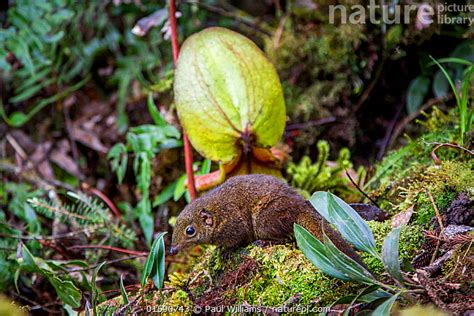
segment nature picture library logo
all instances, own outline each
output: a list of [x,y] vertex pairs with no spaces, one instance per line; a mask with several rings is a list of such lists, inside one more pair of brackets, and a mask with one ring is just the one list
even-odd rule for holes
[[382,23],[387,24],[410,24],[415,19],[415,24],[418,29],[423,29],[435,22],[439,24],[449,24],[466,25],[471,26],[474,22],[474,5],[468,1],[467,4],[460,4],[448,2],[434,4],[425,2],[414,4],[380,4],[380,2],[375,0],[370,0],[368,4],[364,5],[359,4],[350,6],[338,5],[329,5],[329,23],[354,24],[368,24],[366,23],[378,24]]

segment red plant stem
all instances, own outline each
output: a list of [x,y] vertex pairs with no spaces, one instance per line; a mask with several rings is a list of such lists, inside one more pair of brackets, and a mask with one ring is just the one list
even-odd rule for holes
[[[183,129],[184,155],[188,186],[189,191],[191,200],[194,200],[197,196],[195,184],[194,174],[193,167],[193,158],[191,145],[186,133]],[[175,0],[169,0],[169,10],[171,33],[171,39],[173,55],[173,62],[175,66],[177,62],[179,53],[179,49],[177,32],[176,11]]]
[[124,253],[132,255],[143,256],[149,255],[148,254],[148,252],[144,252],[136,251],[120,248],[104,245],[75,245],[67,248],[70,249],[103,249]]
[[104,193],[97,189],[84,182],[82,185],[83,189],[86,190],[100,198],[109,208],[116,217],[120,220],[122,224],[126,224],[123,220],[119,211],[115,205]]

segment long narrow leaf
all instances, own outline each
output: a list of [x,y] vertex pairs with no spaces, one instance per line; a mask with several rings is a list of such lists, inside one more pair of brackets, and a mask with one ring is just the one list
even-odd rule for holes
[[168,124],[167,123],[163,117],[162,117],[157,108],[154,102],[153,97],[151,93],[149,93],[148,96],[147,103],[147,107],[150,114],[154,122],[157,126],[165,126]]
[[123,281],[123,274],[121,274],[120,281],[120,288],[122,296],[123,302],[123,304],[128,304],[129,302],[128,295],[124,286]]
[[378,258],[381,258],[377,251],[374,237],[369,227],[356,211],[341,199],[333,194],[328,192],[315,192],[311,198],[310,201],[313,206],[327,221],[336,226],[337,230],[351,243],[360,250],[368,252]]
[[157,253],[157,257],[156,257],[154,262],[154,266],[152,270],[152,278],[156,288],[161,289],[163,284],[165,271],[165,248],[163,236],[167,233],[166,232],[162,232],[157,238],[158,239],[157,246],[158,248],[156,252]]
[[[464,65],[469,66],[473,66],[474,64],[468,60],[460,58],[452,57],[447,57],[449,58],[444,58],[438,59],[438,62],[441,63],[455,63]],[[434,65],[434,63],[430,63],[429,65]]]
[[[141,280],[141,284],[142,288],[144,287],[148,278],[154,271],[158,273],[162,273],[161,280],[161,284],[164,277],[164,246],[163,237],[167,232],[161,232],[154,241],[150,250],[150,253],[145,263],[143,272]],[[160,279],[156,280],[160,282]],[[154,281],[156,286],[155,279]],[[162,249],[160,252],[160,248]],[[154,277],[155,273],[153,273]]]
[[363,267],[355,261],[349,257],[336,247],[328,237],[324,234],[324,243],[326,250],[327,257],[336,269],[342,273],[346,276],[351,280],[370,285],[376,284],[376,281],[370,272],[369,272]]
[[150,253],[145,262],[144,268],[142,274],[141,282],[141,286],[143,289],[149,276],[151,272],[154,264],[155,256],[153,255],[153,251],[155,244],[156,242],[157,244],[157,240],[155,240],[152,246]]
[[377,285],[371,285],[359,292],[359,293],[356,297],[355,295],[352,301],[351,301],[349,306],[344,312],[343,316],[349,316],[349,313],[353,305],[362,297],[368,294],[372,293],[378,289],[380,287]]
[[461,90],[461,102],[460,106],[461,128],[462,136],[461,134],[462,141],[465,133],[471,129],[472,116],[472,112],[468,111],[469,89],[471,81],[472,74],[474,70],[474,66],[471,66],[466,69],[463,80],[463,84]]
[[455,96],[458,106],[460,105],[460,98],[455,85],[446,69],[435,59],[431,56],[430,57],[433,61],[441,70],[445,76],[448,81]]
[[388,273],[394,278],[402,283],[404,282],[400,267],[399,258],[399,244],[400,232],[403,226],[394,229],[388,234],[383,243],[382,250],[382,260],[385,267]]
[[326,248],[323,244],[304,228],[298,224],[294,224],[294,233],[295,237],[298,247],[311,262],[320,270],[327,274],[339,279],[347,281],[351,279],[336,269],[333,264],[328,258],[326,252]]
[[359,301],[362,302],[366,303],[370,303],[377,300],[384,298],[389,298],[393,295],[389,293],[382,290],[378,290],[371,293],[366,294],[360,297],[359,296]]
[[97,308],[96,310],[99,293],[99,292],[96,285],[96,280],[98,273],[103,266],[105,265],[106,261],[104,261],[98,266],[96,268],[93,273],[91,281],[92,293],[92,299],[91,297],[93,313],[95,315],[97,315]]
[[397,294],[388,299],[383,303],[380,305],[373,311],[372,316],[390,316],[390,312],[393,305],[398,297],[400,293],[397,293]]

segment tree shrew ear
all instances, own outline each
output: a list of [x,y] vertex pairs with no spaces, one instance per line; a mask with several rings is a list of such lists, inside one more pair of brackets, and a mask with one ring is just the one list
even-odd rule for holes
[[212,215],[208,210],[204,209],[200,211],[200,214],[202,219],[205,225],[212,226],[213,224],[213,219]]

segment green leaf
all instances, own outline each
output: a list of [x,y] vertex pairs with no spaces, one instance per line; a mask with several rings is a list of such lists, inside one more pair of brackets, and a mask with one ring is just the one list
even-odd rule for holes
[[51,79],[46,80],[43,82],[41,82],[36,85],[34,85],[20,93],[9,99],[9,102],[14,103],[22,102],[23,101],[28,99],[42,89],[50,85],[54,82],[54,78],[49,78]]
[[[336,305],[345,304],[350,304],[356,297],[356,295],[347,295],[342,297],[341,297],[336,300],[330,304],[329,308],[331,308]],[[327,315],[325,314],[319,314],[322,315]]]
[[355,303],[362,297],[368,294],[372,293],[377,290],[380,286],[378,285],[371,285],[360,291],[358,295],[353,297],[352,301],[351,301],[349,306],[344,312],[343,316],[349,316],[349,313],[354,303]]
[[474,70],[474,66],[471,66],[466,69],[463,79],[461,90],[461,102],[459,106],[460,123],[461,131],[461,139],[464,143],[464,133],[471,130],[472,122],[473,110],[469,111],[468,106],[468,100],[471,98],[469,93],[469,89],[471,86],[472,75]]
[[21,264],[21,268],[30,272],[35,272],[40,274],[44,276],[51,284],[55,289],[56,293],[63,303],[70,305],[75,308],[80,307],[81,303],[82,295],[80,291],[74,284],[72,281],[60,279],[57,275],[54,274],[54,271],[48,263],[41,258],[33,256],[27,247],[24,244],[21,249],[23,261]]
[[409,114],[416,112],[422,104],[424,99],[428,92],[429,89],[430,79],[424,76],[419,76],[413,80],[410,84],[407,93],[406,101],[407,105],[407,110]]
[[335,268],[332,262],[328,259],[327,254],[326,246],[317,239],[303,227],[297,224],[294,224],[294,233],[295,237],[298,247],[311,262],[320,270],[327,274],[342,280],[349,281],[350,278]]
[[122,272],[120,279],[120,288],[122,296],[123,301],[122,302],[123,305],[125,305],[129,303],[128,295],[124,286],[123,281],[123,274]]
[[322,191],[314,193],[310,200],[310,202],[317,212],[323,216],[329,223],[333,224],[342,235],[351,243],[360,250],[368,252],[380,259],[380,256],[377,252],[375,241],[371,230],[365,222],[356,211],[340,198],[329,192],[320,192]]
[[129,74],[125,75],[120,77],[117,98],[117,125],[120,134],[124,134],[128,126],[128,118],[126,112],[126,106],[129,89],[133,77]]
[[364,295],[358,298],[359,302],[370,303],[383,298],[388,298],[392,296],[392,294],[386,292],[381,290],[377,290],[377,291],[372,292]]
[[394,25],[389,28],[385,36],[387,44],[387,48],[391,48],[399,44],[401,40],[403,29],[402,25]]
[[[467,60],[459,58],[453,57],[449,57],[447,58],[443,58],[436,60],[440,63],[455,63],[468,66],[473,66],[474,64],[471,62]],[[433,65],[436,63],[431,63],[428,65]]]
[[44,84],[43,79],[48,77],[52,77],[51,73],[52,71],[52,67],[47,66],[37,72],[34,76],[30,76],[23,82],[21,86],[20,86],[16,89],[16,93],[20,94],[38,84]]
[[156,197],[153,202],[153,207],[156,207],[163,204],[169,200],[173,197],[177,182],[175,181],[164,188]]
[[431,56],[430,57],[433,61],[440,69],[448,81],[455,96],[457,104],[458,104],[459,107],[460,102],[460,98],[455,85],[449,74],[445,68],[436,60]]
[[93,273],[91,281],[92,293],[91,298],[94,315],[97,315],[97,311],[96,309],[98,300],[99,292],[96,285],[96,280],[98,273],[102,267],[106,264],[106,261],[104,261],[95,268]]
[[181,140],[173,139],[169,139],[164,141],[163,142],[159,147],[160,150],[178,148],[183,146],[183,142]]
[[[152,272],[160,273],[162,271],[159,271],[161,263],[161,259],[159,256],[164,256],[164,251],[163,236],[167,233],[162,231],[154,241],[150,250],[150,253],[146,260],[144,267],[142,276],[141,281],[141,286],[143,289],[146,284],[148,278]],[[155,271],[152,270],[157,263],[157,267]],[[163,248],[163,252],[159,252],[161,247]],[[164,257],[163,260],[164,262]],[[164,267],[163,270],[164,272]]]
[[400,293],[399,293],[395,295],[394,295],[390,298],[380,305],[373,311],[372,316],[390,316],[390,312],[393,305],[398,297]]
[[161,115],[158,110],[154,102],[153,98],[152,93],[149,93],[148,96],[147,104],[148,110],[154,122],[157,126],[164,126],[168,125],[166,121]]
[[68,95],[72,92],[78,89],[88,81],[90,77],[86,76],[84,79],[72,86],[62,90],[51,97],[45,98],[40,101],[34,105],[32,110],[26,114],[21,112],[17,112],[13,113],[12,117],[8,119],[8,117],[4,110],[3,105],[0,100],[0,116],[10,125],[15,127],[19,127],[23,125],[46,106],[61,99]]
[[472,40],[465,40],[463,41],[454,49],[450,55],[450,57],[460,58],[460,59],[469,61],[474,63],[474,49],[473,51],[474,40],[470,39]]
[[432,88],[434,95],[438,98],[444,97],[448,94],[449,84],[447,80],[441,71],[437,71],[434,77],[433,82]]
[[19,127],[26,123],[28,120],[28,116],[22,112],[16,112],[12,113],[9,119],[9,124],[14,127]]
[[202,163],[202,165],[199,172],[200,175],[204,175],[209,173],[211,169],[212,161],[209,159],[205,159]]
[[149,199],[147,198],[142,198],[138,204],[137,206],[139,214],[139,222],[143,232],[148,245],[151,243],[152,236],[153,234],[154,224],[154,220],[153,216],[151,212],[151,204]]
[[165,272],[165,248],[163,236],[167,233],[163,232],[157,237],[158,241],[156,245],[157,248],[156,253],[156,257],[154,261],[154,265],[152,269],[152,278],[156,288],[161,289],[163,284]]
[[203,156],[214,161],[229,162],[238,156],[242,149],[240,143],[242,136],[251,132],[254,137],[253,146],[267,148],[276,144],[283,134],[286,120],[285,106],[281,84],[274,67],[255,44],[247,38],[235,32],[219,27],[211,27],[189,37],[182,45],[175,73],[174,90],[176,106],[180,120],[194,148]]
[[135,158],[139,160],[139,171],[137,175],[138,188],[140,189],[141,193],[145,195],[145,193],[148,194],[148,189],[150,185],[151,179],[151,162],[149,157],[147,153],[139,153],[137,157]]
[[125,145],[121,143],[117,143],[110,149],[107,155],[107,159],[112,161],[111,162],[112,171],[116,172],[118,180],[120,184],[122,183],[126,172],[128,161],[128,153],[127,149]]
[[351,279],[351,280],[366,284],[371,285],[376,283],[376,281],[370,272],[369,272],[362,266],[339,250],[325,234],[324,236],[324,244],[326,247],[326,253],[329,261],[333,263],[334,267]]
[[186,179],[186,174],[183,174],[177,181],[176,186],[174,191],[173,198],[174,201],[178,201],[182,196],[185,193],[186,189],[184,184]]
[[75,286],[73,282],[69,280],[62,280],[50,272],[45,272],[45,276],[47,276],[48,280],[54,287],[56,292],[63,303],[71,306],[74,308],[79,308],[81,305],[82,295],[79,289]]
[[399,254],[399,246],[400,232],[403,226],[394,229],[388,234],[383,243],[382,250],[382,261],[388,273],[394,278],[403,284],[404,280],[400,269]]

